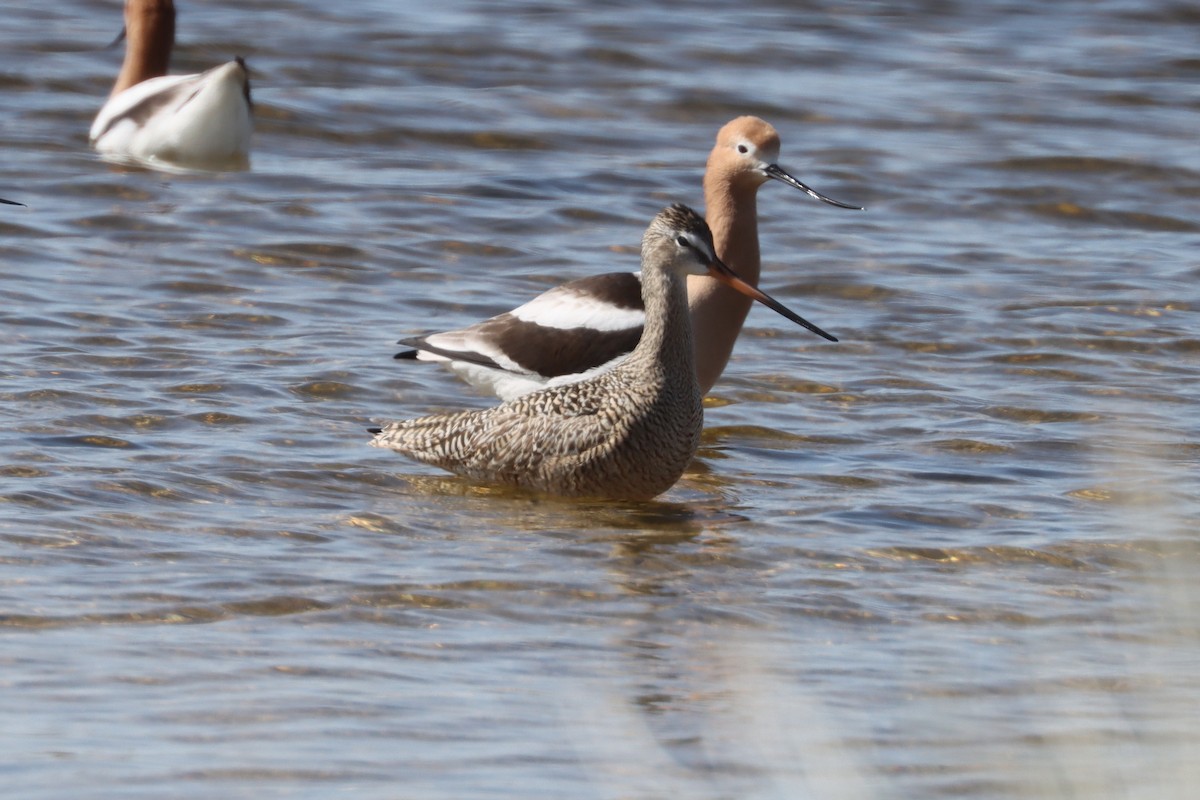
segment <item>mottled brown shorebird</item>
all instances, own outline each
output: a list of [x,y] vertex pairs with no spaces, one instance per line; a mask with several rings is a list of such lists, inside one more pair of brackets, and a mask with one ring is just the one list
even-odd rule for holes
[[[538,389],[584,379],[627,355],[637,345],[644,317],[638,274],[614,272],[590,276],[556,286],[515,309],[466,328],[401,340],[401,344],[414,348],[397,354],[396,358],[443,362],[468,382],[508,400]],[[819,194],[777,165],[781,141],[775,128],[759,117],[741,116],[723,125],[710,152],[703,181],[707,221],[712,229],[717,256],[751,286],[757,286],[761,269],[756,204],[758,189],[769,181],[779,181],[830,205],[856,210],[860,208]],[[720,377],[730,357],[752,302],[704,274],[688,277],[688,295],[701,391],[706,394]],[[816,334],[834,340],[822,330],[813,329]]]
[[384,424],[371,442],[477,481],[499,484],[561,496],[647,500],[669,489],[679,479],[698,447],[703,420],[702,395],[697,381],[686,281],[688,275],[709,275],[801,324],[810,324],[764,293],[746,283],[716,256],[710,231],[703,218],[686,206],[674,205],[657,214],[642,240],[642,288],[646,319],[641,339],[629,357],[613,368],[586,380],[536,391],[490,409],[438,415]]

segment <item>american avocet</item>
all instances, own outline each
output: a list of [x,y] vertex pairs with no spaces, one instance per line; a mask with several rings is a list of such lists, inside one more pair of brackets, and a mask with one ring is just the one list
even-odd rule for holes
[[[537,389],[584,379],[613,365],[638,343],[644,318],[639,277],[636,273],[607,273],[556,286],[514,310],[463,329],[400,340],[413,349],[396,354],[396,358],[443,362],[468,382],[508,400]],[[756,203],[757,189],[769,180],[777,180],[833,206],[862,210],[816,192],[777,165],[780,140],[775,128],[758,117],[742,116],[722,126],[708,159],[704,180],[707,219],[713,234],[718,256],[752,286],[758,285],[760,266]],[[695,337],[699,383],[703,394],[708,392],[724,370],[752,302],[709,276],[688,277],[688,296]],[[837,339],[812,325],[810,329],[833,342]]]
[[686,276],[706,274],[805,326],[810,324],[738,276],[716,256],[711,233],[703,218],[686,206],[674,205],[657,214],[642,239],[642,289],[645,312],[644,332],[631,354],[614,368],[582,381],[546,388],[486,410],[437,415],[385,424],[370,442],[472,479],[563,496],[647,499],[666,491],[679,479],[697,449],[703,421],[702,395],[697,382]]
[[88,136],[93,147],[106,156],[163,165],[205,169],[241,169],[248,166],[248,153],[252,127],[252,109],[247,67],[241,57],[200,74],[166,76],[175,32],[175,12],[173,0],[127,0],[125,7],[125,36],[127,43],[123,65],[110,96],[95,119]]

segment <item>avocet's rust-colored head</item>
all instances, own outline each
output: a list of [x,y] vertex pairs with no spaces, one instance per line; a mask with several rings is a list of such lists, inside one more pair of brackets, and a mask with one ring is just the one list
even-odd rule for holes
[[742,116],[731,121],[721,128],[707,164],[706,180],[724,181],[732,188],[756,189],[768,180],[777,180],[800,190],[825,203],[846,209],[861,210],[860,207],[834,200],[815,191],[788,173],[777,164],[780,150],[780,138],[775,128],[760,118],[752,116]]

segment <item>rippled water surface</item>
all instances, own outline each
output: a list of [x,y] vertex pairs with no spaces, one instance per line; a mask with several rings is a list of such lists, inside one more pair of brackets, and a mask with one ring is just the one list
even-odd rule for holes
[[[11,798],[413,797],[428,798],[1191,798],[1200,779],[1199,592],[1200,298],[1199,14],[1186,3],[449,3],[180,3],[176,71],[195,71],[242,53],[252,67],[258,129],[249,173],[175,175],[106,165],[86,149],[86,132],[121,58],[103,47],[120,28],[119,2],[71,1],[10,8],[1,32],[0,196],[26,203],[0,212],[0,780]],[[759,114],[780,129],[783,166],[824,193],[867,206],[865,213],[832,209],[775,183],[759,192],[765,288],[842,339],[831,345],[758,308],[708,406],[704,444],[690,471],[660,502],[636,505],[562,503],[485,490],[366,445],[369,421],[490,403],[440,368],[392,361],[396,338],[478,321],[565,279],[635,265],[639,235],[652,214],[672,200],[701,206],[700,175],[717,128],[738,114]]]

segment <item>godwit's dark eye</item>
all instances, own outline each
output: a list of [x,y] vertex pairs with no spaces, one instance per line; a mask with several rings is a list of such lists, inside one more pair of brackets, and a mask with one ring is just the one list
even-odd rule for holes
[[745,154],[750,150],[745,144],[741,144],[737,146],[737,151],[741,154]]
[[686,236],[683,235],[679,235],[676,240],[677,244],[683,247],[689,247],[690,243]]

